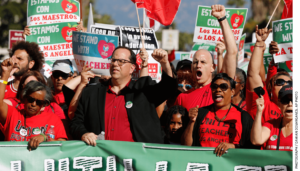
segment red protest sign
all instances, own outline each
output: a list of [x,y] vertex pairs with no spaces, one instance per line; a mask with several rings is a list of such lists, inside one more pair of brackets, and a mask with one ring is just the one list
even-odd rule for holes
[[11,49],[13,44],[18,41],[20,41],[24,40],[22,36],[23,32],[23,30],[9,30],[9,49]]

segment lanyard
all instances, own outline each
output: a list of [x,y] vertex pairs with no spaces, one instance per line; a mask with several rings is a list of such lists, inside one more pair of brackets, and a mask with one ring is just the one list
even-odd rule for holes
[[280,135],[282,127],[282,121],[283,123],[282,119],[280,123],[279,130],[278,137],[276,150],[279,150],[280,140]]

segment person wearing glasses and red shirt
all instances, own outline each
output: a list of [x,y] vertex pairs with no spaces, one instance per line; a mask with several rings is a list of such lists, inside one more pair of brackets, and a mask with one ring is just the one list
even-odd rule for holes
[[[105,140],[137,142],[160,143],[164,143],[163,132],[160,126],[160,122],[155,108],[172,95],[176,87],[172,86],[176,84],[176,79],[174,79],[171,67],[168,61],[168,53],[161,49],[155,49],[152,54],[153,58],[160,63],[163,71],[161,82],[154,84],[150,76],[146,76],[142,77],[135,81],[131,79],[133,73],[136,67],[136,54],[130,49],[119,45],[114,51],[111,58],[110,71],[111,79],[102,83],[84,88],[73,118],[70,125],[70,130],[73,138],[80,139],[90,145],[96,145],[96,139],[103,139],[105,134]],[[149,55],[145,49],[141,49],[140,57],[145,59],[144,55]]]
[[229,148],[254,148],[250,140],[250,134],[252,126],[253,120],[249,114],[245,111],[231,103],[231,99],[234,94],[235,88],[235,84],[234,80],[225,73],[220,73],[215,76],[210,86],[212,93],[213,104],[202,108],[191,108],[189,112],[189,122],[187,127],[183,134],[182,139],[182,144],[185,145],[190,146],[215,147],[215,153],[219,156],[223,155]]
[[[4,102],[4,96],[5,90],[10,73],[15,65],[13,65],[13,59],[11,58],[2,62],[1,66],[2,70],[0,84],[0,118],[1,130],[5,135],[5,141],[29,141],[28,146],[29,150],[37,148],[41,142],[48,141],[65,141],[67,138],[65,130],[62,122],[58,116],[53,113],[45,112],[41,110],[44,107],[49,105],[52,99],[52,94],[50,89],[44,84],[40,82],[36,81],[32,81],[28,82],[22,91],[20,99],[22,104],[24,104],[23,109],[18,109],[12,106],[8,105]],[[47,130],[54,126],[55,134],[50,137],[52,138],[46,136]]]
[[262,112],[262,124],[272,119],[278,119],[281,115],[281,111],[279,107],[278,96],[279,90],[285,85],[292,85],[292,80],[290,76],[287,72],[282,71],[277,73],[272,77],[267,85],[261,78],[259,74],[260,68],[262,64],[263,53],[266,46],[265,41],[269,35],[272,29],[268,30],[267,28],[262,29],[258,29],[258,26],[256,26],[256,37],[257,39],[252,56],[249,63],[248,70],[247,75],[248,73],[246,84],[246,101],[247,111],[252,117],[254,119],[257,113],[257,109],[256,100],[259,96],[263,96],[264,100],[264,109]]
[[264,149],[271,150],[292,151],[293,149],[293,93],[293,89],[291,85],[283,86],[279,92],[279,96],[278,100],[279,106],[284,117],[278,117],[280,118],[270,120],[266,122],[262,125],[262,121],[261,118],[265,105],[264,101],[264,97],[261,97],[256,100],[257,106],[257,113],[252,127],[251,134],[251,141],[253,144],[260,145],[266,143]]

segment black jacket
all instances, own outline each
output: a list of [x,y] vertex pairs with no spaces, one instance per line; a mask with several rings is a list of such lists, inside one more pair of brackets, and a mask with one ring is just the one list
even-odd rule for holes
[[[131,101],[134,105],[130,108],[126,108],[133,138],[136,142],[159,143],[163,143],[163,132],[160,126],[160,122],[155,108],[167,99],[174,92],[174,88],[176,83],[176,79],[170,77],[165,73],[163,72],[161,81],[154,85],[150,76],[140,78],[136,81],[131,81],[124,95],[125,97],[125,103]],[[106,94],[108,87],[108,81],[102,84],[100,82],[99,84],[87,87],[83,90],[75,115],[70,125],[70,132],[75,139],[81,139],[82,135],[88,132],[92,132],[98,135],[105,130],[105,104]]]
[[[261,147],[259,146],[253,146],[250,140],[251,128],[252,128],[253,120],[251,116],[245,111],[238,107],[233,104],[232,103],[232,107],[234,107],[239,111],[241,112],[242,133],[241,138],[239,144],[240,148],[250,148],[257,149]],[[211,108],[214,106],[210,105],[199,109],[198,114],[196,121],[194,125],[193,134],[193,146],[200,146],[199,138],[199,129],[201,124],[205,117],[208,113]]]

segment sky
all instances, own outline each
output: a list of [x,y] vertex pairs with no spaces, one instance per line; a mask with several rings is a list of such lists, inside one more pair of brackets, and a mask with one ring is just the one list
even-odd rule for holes
[[[110,14],[116,25],[134,26],[138,26],[138,21],[135,6],[130,0],[95,0],[95,4],[93,8],[100,14]],[[177,29],[183,32],[193,33],[194,29],[197,11],[197,5],[210,6],[216,4],[221,4],[226,6],[227,0],[181,0],[180,6],[174,21],[177,25]],[[251,16],[251,11],[249,11],[251,7],[251,0],[245,0],[247,1],[244,8],[248,8],[248,12],[247,17]],[[142,11],[140,8],[139,14],[142,23]]]

